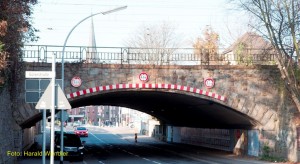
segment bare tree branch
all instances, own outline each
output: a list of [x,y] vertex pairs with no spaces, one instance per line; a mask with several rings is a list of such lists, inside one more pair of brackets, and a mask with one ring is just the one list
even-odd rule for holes
[[[299,47],[300,33],[299,29],[300,15],[300,4],[299,0],[232,0],[229,2],[235,2],[242,8],[255,18],[257,24],[252,26],[258,31],[268,39],[274,48],[277,52],[277,60],[281,74],[285,81],[285,85],[298,109],[300,112],[299,91],[299,84],[300,76],[295,72],[299,72],[299,68],[298,64],[299,60]],[[261,24],[262,26],[258,26]]]

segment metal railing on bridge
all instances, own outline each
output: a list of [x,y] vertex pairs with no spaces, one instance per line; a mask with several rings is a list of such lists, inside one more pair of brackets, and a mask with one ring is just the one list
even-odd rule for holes
[[[85,63],[112,64],[138,64],[161,65],[241,65],[239,64],[253,65],[257,64],[264,65],[274,65],[275,54],[273,50],[267,49],[256,49],[232,50],[220,49],[216,50],[187,48],[148,48],[114,47],[95,47],[73,46],[66,46],[64,54],[64,63],[76,63],[80,62]],[[56,54],[56,61],[60,62],[62,58],[62,46],[42,45],[26,45],[23,49],[23,60],[26,62],[42,62],[51,63],[53,53]]]

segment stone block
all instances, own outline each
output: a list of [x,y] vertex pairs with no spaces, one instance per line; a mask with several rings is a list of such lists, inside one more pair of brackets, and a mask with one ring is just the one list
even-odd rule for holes
[[275,124],[277,119],[275,113],[274,116],[273,114],[269,120],[266,120],[264,121],[265,123],[263,127],[264,130],[275,130],[275,128],[276,124]]
[[237,106],[236,110],[242,110],[242,109],[244,105],[246,100],[244,99],[246,98],[240,98]]
[[256,118],[256,119],[260,121],[264,116],[265,114],[268,110],[267,108],[260,108],[258,111]]
[[272,116],[276,114],[272,111],[270,110],[268,110],[264,115],[260,122],[264,125],[271,120]]

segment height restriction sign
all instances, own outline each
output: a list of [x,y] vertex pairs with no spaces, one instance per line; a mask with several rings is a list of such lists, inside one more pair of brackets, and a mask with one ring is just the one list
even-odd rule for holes
[[140,72],[139,79],[139,80],[143,82],[147,82],[149,79],[149,77],[147,73],[143,72],[141,74]]
[[206,78],[205,80],[204,78],[204,83],[205,87],[209,89],[214,87],[215,82],[214,81],[212,78]]
[[76,76],[72,78],[71,83],[73,87],[80,87],[82,83],[82,81],[80,77]]

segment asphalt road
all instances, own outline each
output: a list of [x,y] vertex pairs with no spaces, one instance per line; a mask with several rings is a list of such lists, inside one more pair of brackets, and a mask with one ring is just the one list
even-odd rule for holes
[[[81,137],[81,141],[86,141],[85,147],[86,153],[83,161],[64,161],[64,163],[102,164],[168,164],[239,164],[262,164],[268,162],[259,161],[252,159],[239,158],[227,152],[213,150],[180,144],[172,144],[159,141],[149,137],[142,136],[138,136],[138,142],[134,143],[134,130],[129,128],[124,128],[108,127],[104,128],[96,127],[88,127],[89,131],[89,137]],[[18,162],[21,164],[29,164],[42,163],[42,157],[37,157],[33,158],[25,157]],[[73,128],[67,128],[70,132]],[[57,159],[54,163],[60,163]],[[46,163],[50,163],[48,158]]]

